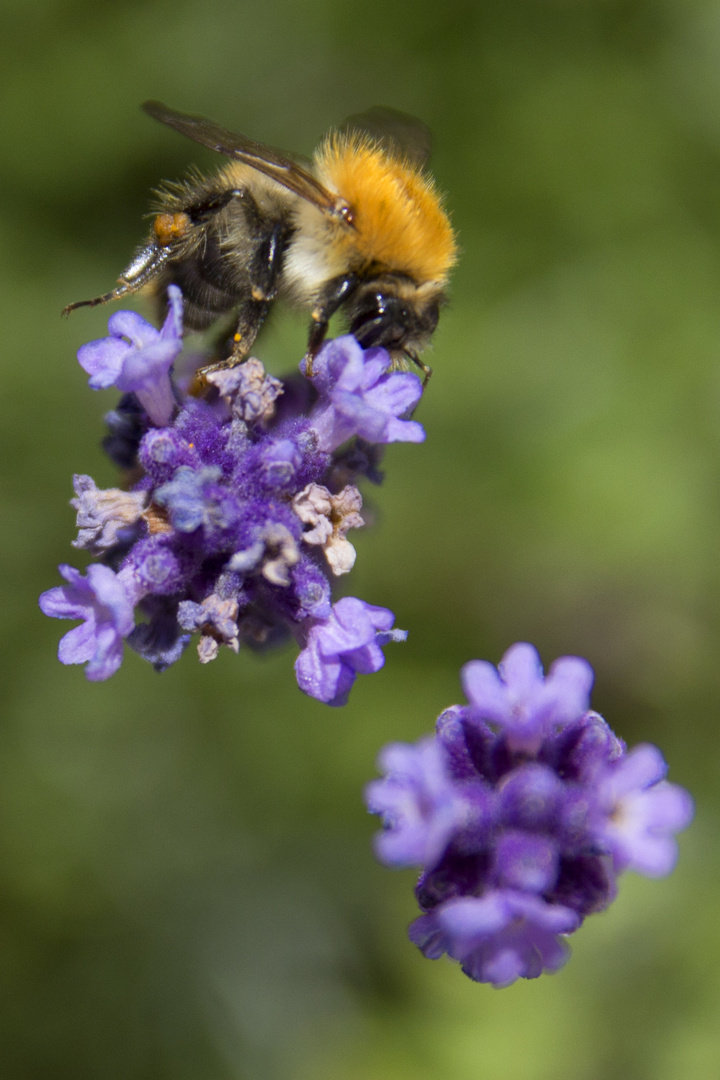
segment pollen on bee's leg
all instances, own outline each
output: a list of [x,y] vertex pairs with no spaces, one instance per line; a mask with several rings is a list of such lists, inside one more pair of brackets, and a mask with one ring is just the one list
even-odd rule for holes
[[176,213],[162,213],[157,215],[153,224],[153,230],[160,245],[164,247],[169,245],[175,240],[180,239],[187,234],[191,221],[190,217],[184,212]]

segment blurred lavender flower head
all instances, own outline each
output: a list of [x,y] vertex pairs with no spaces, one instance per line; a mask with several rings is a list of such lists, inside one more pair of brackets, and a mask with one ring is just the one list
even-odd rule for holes
[[600,715],[588,709],[593,672],[585,660],[569,656],[556,661],[545,678],[534,647],[520,642],[506,653],[497,670],[483,660],[466,664],[461,675],[470,704],[450,707],[438,718],[435,736],[411,745],[394,743],[383,750],[378,763],[385,776],[368,784],[365,797],[370,811],[382,817],[383,828],[374,845],[379,860],[391,867],[421,866],[416,895],[423,914],[410,925],[409,937],[431,960],[445,954],[458,961],[469,978],[499,987],[560,968],[569,955],[565,937],[577,930],[586,916],[607,907],[616,895],[617,876],[628,868],[654,878],[671,872],[677,857],[676,833],[689,825],[693,815],[693,801],[684,789],[666,780],[667,767],[658,749],[644,744],[629,751]]
[[316,358],[312,381],[295,376],[284,382],[268,375],[258,359],[208,374],[204,397],[184,393],[173,378],[173,364],[182,349],[182,298],[178,288],[170,286],[167,318],[159,331],[134,312],[116,312],[109,320],[110,337],[84,345],[77,355],[94,388],[118,387],[125,395],[107,420],[110,431],[103,445],[124,474],[123,487],[101,490],[87,474],[74,477],[79,535],[73,544],[97,559],[84,575],[69,567],[60,567],[67,584],[44,592],[39,605],[48,616],[83,620],[59,644],[62,663],[85,663],[88,679],[107,679],[121,665],[124,641],[161,671],[177,660],[195,633],[201,662],[214,660],[223,644],[236,653],[244,643],[258,649],[292,635],[300,647],[295,673],[301,690],[331,705],[343,705],[357,675],[378,671],[384,664],[383,646],[407,636],[394,628],[394,613],[353,597],[332,599],[332,580],[351,571],[357,553],[345,533],[363,525],[360,480],[379,481],[373,448],[392,441],[424,440],[422,425],[404,418],[421,396],[420,380],[413,373],[389,372],[390,358],[383,349],[363,351],[351,335],[327,343]]

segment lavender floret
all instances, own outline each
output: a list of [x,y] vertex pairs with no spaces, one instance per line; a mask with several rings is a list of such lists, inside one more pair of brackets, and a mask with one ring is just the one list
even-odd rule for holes
[[334,706],[345,704],[357,674],[366,674],[378,671],[384,664],[385,658],[381,647],[391,641],[404,641],[407,632],[393,629],[394,615],[390,610],[373,606],[353,597],[345,597],[336,603],[328,617],[315,623],[309,629],[306,646],[297,658],[295,667],[298,684],[309,695]]
[[628,868],[654,878],[670,873],[678,854],[674,834],[689,825],[693,815],[693,801],[685,790],[666,781],[667,766],[657,748],[644,744],[629,751],[601,717],[588,709],[593,673],[587,662],[570,656],[556,661],[545,679],[536,650],[523,642],[508,650],[497,670],[484,661],[472,661],[461,673],[470,704],[448,708],[438,719],[435,736],[411,745],[391,744],[380,755],[379,766],[386,776],[367,785],[368,810],[381,816],[384,829],[374,841],[377,857],[390,867],[417,865],[422,869],[415,893],[423,914],[410,926],[410,938],[431,960],[445,954],[459,961],[468,977],[499,987],[561,967],[569,954],[565,940],[589,914],[605,909],[616,896],[618,875]]
[[58,568],[68,584],[53,588],[42,594],[40,601],[41,610],[47,615],[58,618],[81,619],[82,624],[66,633],[59,643],[58,657],[63,664],[86,663],[86,677],[92,681],[103,681],[117,670],[122,661],[123,641],[133,629],[136,594],[132,580],[127,574],[121,577],[108,567],[101,564],[90,565],[86,577],[70,566],[62,565]]
[[[404,418],[422,393],[415,374],[389,372],[390,358],[382,349],[364,352],[350,335],[328,343],[316,358],[313,383],[294,375],[285,383],[267,374],[258,359],[208,375],[205,396],[192,397],[172,381],[173,364],[182,346],[182,296],[171,286],[167,319],[159,331],[133,312],[116,312],[109,320],[110,337],[83,346],[77,354],[95,389],[115,385],[124,395],[116,411],[108,415],[107,453],[125,471],[126,488],[99,489],[90,476],[75,477],[78,537],[74,544],[101,561],[89,567],[87,579],[70,567],[60,568],[68,584],[43,594],[40,607],[50,616],[83,619],[61,642],[61,662],[85,664],[88,679],[108,678],[121,663],[124,642],[161,671],[177,661],[194,634],[201,663],[212,661],[223,645],[236,653],[244,642],[258,649],[293,635],[301,649],[296,666],[297,682],[304,692],[332,705],[343,704],[357,675],[378,671],[384,663],[383,646],[407,636],[394,628],[394,613],[350,596],[332,603],[332,580],[351,571],[356,553],[345,533],[363,525],[361,495],[356,485],[364,475],[372,446],[394,441],[420,441],[425,435],[419,423]],[[362,453],[352,453],[355,437],[362,436]]]
[[409,929],[409,937],[429,959],[438,959],[444,952],[461,963],[463,972],[476,981],[490,983],[498,988],[508,986],[520,978],[535,978],[544,972],[554,972],[564,964],[570,953],[563,937],[577,929],[581,920],[572,910],[525,893],[508,891],[487,892],[482,898],[463,898],[453,899],[417,919]]
[[320,393],[319,401],[310,418],[312,428],[317,432],[319,448],[329,451],[334,450],[355,435],[370,443],[383,444],[397,441],[424,442],[425,432],[419,423],[401,418],[415,407],[423,393],[420,381],[414,374],[399,372],[389,373],[391,358],[385,349],[375,348],[364,351],[354,338],[348,336],[330,342],[314,360],[312,381]]
[[134,392],[152,423],[162,426],[170,420],[175,403],[169,372],[182,347],[182,298],[178,286],[169,286],[168,291],[168,313],[160,332],[135,312],[119,311],[111,316],[108,323],[109,337],[91,342],[81,347],[78,353],[78,360],[85,371],[90,375],[89,384],[92,389],[103,389],[113,386],[126,393]]

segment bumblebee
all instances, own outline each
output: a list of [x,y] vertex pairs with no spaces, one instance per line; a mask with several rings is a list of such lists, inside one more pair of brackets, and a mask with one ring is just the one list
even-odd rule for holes
[[455,235],[433,182],[424,171],[430,145],[424,127],[404,114],[377,109],[350,120],[343,129],[329,132],[309,163],[226,130],[202,117],[181,113],[155,101],[142,105],[148,115],[232,160],[210,177],[197,176],[159,189],[150,233],[110,293],[68,305],[64,314],[81,306],[103,304],[150,286],[163,303],[168,284],[179,285],[184,297],[184,323],[189,330],[203,330],[231,311],[237,320],[234,336],[212,368],[233,366],[247,357],[273,302],[278,298],[311,313],[307,350],[307,370],[325,338],[330,318],[341,309],[350,331],[363,347],[384,346],[397,362],[412,360],[428,377],[431,371],[418,357],[436,329],[450,269],[456,260]]

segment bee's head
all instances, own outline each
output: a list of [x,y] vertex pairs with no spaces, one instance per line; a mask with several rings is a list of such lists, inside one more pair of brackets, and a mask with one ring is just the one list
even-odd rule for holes
[[426,347],[438,323],[440,308],[444,298],[442,291],[435,282],[419,286],[409,278],[388,275],[360,285],[348,304],[349,329],[363,348],[382,346],[392,353],[416,353]]

